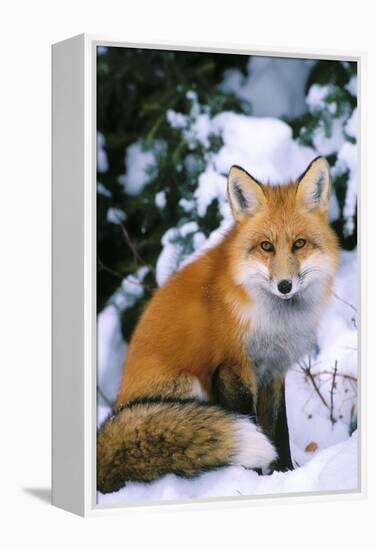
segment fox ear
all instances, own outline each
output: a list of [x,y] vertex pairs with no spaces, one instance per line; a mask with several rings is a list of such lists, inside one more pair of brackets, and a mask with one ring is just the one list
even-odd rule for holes
[[325,212],[328,210],[330,195],[330,174],[328,164],[324,157],[318,157],[313,160],[306,170],[298,179],[297,200],[300,205],[310,210],[315,210]]
[[233,215],[236,221],[242,221],[248,216],[255,214],[260,209],[261,209],[265,201],[265,197],[260,183],[256,180],[247,172],[239,166],[235,165],[231,167],[228,177],[228,195]]

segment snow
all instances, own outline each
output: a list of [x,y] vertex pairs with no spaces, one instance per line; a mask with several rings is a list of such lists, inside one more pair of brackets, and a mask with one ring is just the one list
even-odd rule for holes
[[358,154],[357,145],[346,141],[338,151],[337,161],[332,172],[337,175],[347,174],[347,184],[345,204],[343,211],[343,215],[346,221],[344,228],[344,232],[350,236],[354,230],[354,215],[356,210],[357,198],[357,162]]
[[164,209],[167,203],[166,194],[164,191],[159,191],[161,192],[156,193],[155,198],[155,205],[160,209]]
[[191,104],[189,115],[187,115],[177,112],[171,109],[167,111],[166,118],[172,128],[180,129],[189,148],[193,150],[199,144],[206,148],[210,146],[209,137],[213,130],[210,117],[209,109],[205,106],[201,106],[199,103],[197,93],[193,90],[189,90],[186,94],[187,100],[188,98]]
[[357,76],[355,75],[353,76],[352,76],[350,80],[346,86],[346,88],[352,96],[356,97],[357,95]]
[[176,269],[181,251],[181,247],[178,243],[176,247],[174,243],[178,241],[179,231],[175,228],[171,228],[166,231],[162,238],[163,249],[157,261],[156,268],[156,279],[159,286],[165,283],[170,276]]
[[136,270],[136,272],[123,279],[121,285],[110,298],[108,302],[109,305],[114,305],[120,313],[133,306],[137,301],[144,294],[143,281],[146,276],[149,272],[150,268],[146,266],[142,266]]
[[337,152],[344,142],[345,138],[343,131],[344,119],[340,118],[333,120],[330,133],[328,133],[322,120],[319,122],[317,127],[313,131],[312,141],[315,149],[319,155],[327,156]]
[[[336,89],[332,84],[324,85],[314,84],[309,89],[306,100],[309,111],[319,117],[318,123],[313,132],[312,141],[315,149],[320,155],[327,156],[337,152],[345,140],[344,130],[345,116],[335,116],[337,112],[337,103],[331,99],[335,96]],[[327,127],[327,117],[325,114],[326,110],[332,119],[330,128]]]
[[106,188],[102,183],[98,181],[97,184],[97,193],[104,196],[109,197],[113,196],[112,195],[111,191]]
[[183,132],[184,137],[190,149],[194,149],[199,144],[205,148],[209,148],[209,136],[213,133],[213,129],[208,108],[199,104],[197,93],[192,90],[187,92],[186,96],[191,102],[191,107],[188,119],[189,123],[187,127]]
[[201,217],[205,216],[208,207],[212,202],[213,200],[217,199],[220,203],[226,201],[226,184],[227,180],[226,177],[217,172],[211,163],[204,172],[199,177],[198,182],[198,186],[195,192],[195,197],[197,204],[198,215]]
[[296,117],[304,113],[306,109],[305,100],[305,86],[309,71],[315,62],[310,60],[277,58],[261,56],[250,57],[247,67],[247,75],[245,76],[237,69],[228,69],[225,73],[224,79],[220,87],[223,91],[232,92],[241,99],[251,104],[249,108],[254,116],[283,117]]
[[181,500],[233,497],[257,495],[276,495],[323,491],[356,490],[358,485],[357,462],[357,435],[355,432],[351,438],[343,442],[332,446],[313,457],[311,461],[305,466],[286,473],[276,472],[271,475],[260,476],[255,471],[247,470],[240,466],[233,466],[206,473],[192,480],[180,478],[173,474],[169,474],[149,484],[130,482],[126,486],[116,493],[104,494],[98,493],[98,505],[105,505],[154,502]]
[[204,113],[197,116],[195,122],[191,127],[189,132],[186,132],[186,139],[190,148],[194,148],[197,142],[201,143],[205,147],[209,147],[209,136],[212,130],[210,118],[208,114]]
[[[355,229],[354,216],[356,212],[357,194],[357,147],[356,143],[358,114],[357,108],[351,111],[350,104],[342,105],[342,112],[337,114],[339,103],[338,95],[340,91],[334,84],[324,85],[313,84],[310,88],[307,95],[307,104],[309,111],[317,116],[318,120],[312,135],[312,142],[315,149],[320,155],[326,156],[336,154],[337,159],[332,171],[333,178],[344,176],[346,180],[346,193],[345,202],[342,213],[345,223],[343,231],[346,237],[352,235]],[[353,96],[357,96],[357,77],[353,76],[345,87]],[[330,219],[335,219],[332,203]],[[330,115],[330,124],[328,124],[328,115]]]
[[159,286],[165,283],[172,273],[176,271],[178,266],[182,267],[184,260],[188,257],[187,250],[196,250],[201,249],[206,240],[204,234],[200,232],[196,222],[188,222],[183,224],[178,228],[171,228],[165,232],[162,238],[163,249],[157,261],[156,268],[156,279]]
[[195,222],[187,222],[180,227],[180,234],[182,237],[186,237],[188,235],[192,233],[196,233],[197,232],[199,228],[197,223]]
[[101,132],[97,132],[97,171],[101,173],[107,172],[108,168],[108,161],[106,152],[104,146],[105,148],[105,139],[102,133]]
[[312,112],[316,110],[321,110],[326,97],[332,93],[332,86],[328,85],[323,85],[315,84],[310,87],[306,99],[306,101],[310,111]]
[[102,407],[98,414],[98,418],[99,422],[103,421],[109,414],[109,410],[108,403],[114,404],[119,385],[122,369],[127,347],[121,335],[120,318],[117,310],[114,305],[108,305],[98,316],[97,322],[98,340],[97,384],[100,389],[98,396],[98,405]]
[[184,197],[179,200],[179,204],[184,211],[189,212],[193,210],[195,206],[195,201],[192,199],[187,199]]
[[330,222],[331,223],[338,219],[340,216],[340,208],[336,194],[332,188],[329,205],[328,218]]
[[356,107],[352,114],[345,127],[346,134],[352,138],[356,138],[357,136],[358,111]]
[[118,224],[125,221],[127,217],[125,212],[118,208],[112,207],[107,210],[107,213],[106,218],[109,223]]
[[[345,142],[347,136],[354,138],[356,137],[356,108],[350,117],[349,111],[350,107],[345,105],[342,107],[343,113],[339,107],[338,98],[339,88],[332,84],[324,85],[314,84],[309,89],[306,100],[309,111],[318,118],[317,124],[313,131],[312,140],[315,149],[321,155],[328,156],[332,154],[337,153]],[[353,77],[345,87],[352,93],[354,88]],[[355,78],[355,95],[356,93],[356,76]],[[330,117],[330,123],[328,122]]]
[[127,349],[127,344],[122,337],[121,328],[121,315],[126,314],[126,310],[134,305],[144,292],[142,283],[149,271],[148,267],[142,266],[134,274],[124,278],[120,287],[110,298],[107,305],[99,314],[97,320],[97,349],[98,359],[97,363],[98,411],[97,417],[98,425],[110,414],[110,405],[114,404],[119,386],[122,371]]
[[224,142],[223,146],[213,158],[213,164],[219,173],[227,174],[231,165],[237,164],[248,170],[254,176],[262,181],[277,182],[285,182],[301,174],[316,154],[311,148],[303,146],[293,140],[291,127],[283,121],[274,118],[264,117],[252,117],[231,112],[225,112],[214,117],[213,122],[214,130],[221,135]]
[[126,304],[122,307],[124,308],[133,306],[137,299],[143,295],[144,291],[142,283],[149,271],[149,268],[146,266],[142,266],[133,274],[123,279],[121,286],[121,290],[126,298]]
[[178,129],[185,128],[187,125],[187,116],[177,112],[171,109],[169,109],[166,114],[167,119],[172,128],[176,128]]
[[154,148],[145,149],[142,141],[138,141],[127,147],[125,163],[127,169],[126,173],[119,177],[119,182],[124,188],[125,193],[129,195],[138,195],[151,179],[152,170],[156,168],[156,155],[163,144],[157,142],[154,144]]

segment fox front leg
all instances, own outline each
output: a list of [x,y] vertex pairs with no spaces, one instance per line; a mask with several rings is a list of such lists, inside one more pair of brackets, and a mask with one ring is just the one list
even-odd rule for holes
[[257,420],[262,429],[275,445],[278,454],[278,458],[272,466],[272,470],[285,471],[294,469],[292,462],[291,456],[286,408],[285,393],[285,382],[284,377],[277,377],[270,383],[261,385],[258,387],[256,407]]
[[[221,365],[216,371],[214,376],[212,389],[214,401],[227,410],[233,412],[249,416],[255,423],[258,423],[256,415],[257,387],[256,378],[248,363],[227,363]],[[259,475],[262,475],[262,470],[259,468],[255,468]]]
[[237,413],[247,415],[256,421],[256,380],[250,371],[248,365],[227,363],[219,366],[215,373],[212,388],[214,401],[227,410]]

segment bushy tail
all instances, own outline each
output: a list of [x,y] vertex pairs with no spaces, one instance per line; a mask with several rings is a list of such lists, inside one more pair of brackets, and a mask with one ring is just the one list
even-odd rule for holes
[[206,470],[226,465],[241,465],[252,468],[266,466],[276,458],[275,450],[267,438],[248,417],[230,413],[217,406],[196,400],[152,400],[132,401],[107,420],[99,430],[97,438],[97,488],[103,493],[113,492],[121,488],[128,481],[150,481],[169,472],[184,476],[193,476]]

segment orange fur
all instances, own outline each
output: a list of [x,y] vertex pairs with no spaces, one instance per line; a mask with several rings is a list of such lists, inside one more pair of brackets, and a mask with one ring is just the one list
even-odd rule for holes
[[[255,377],[252,367],[252,358],[248,356],[244,343],[246,335],[252,334],[252,321],[248,314],[255,302],[255,297],[247,287],[248,273],[255,265],[263,266],[272,278],[296,276],[304,261],[326,262],[328,273],[324,301],[330,295],[333,276],[337,263],[337,245],[335,235],[327,223],[326,207],[310,209],[304,201],[303,181],[309,192],[309,173],[302,180],[281,186],[260,185],[247,174],[240,183],[249,191],[249,197],[257,202],[254,210],[248,214],[237,215],[234,197],[229,193],[236,222],[221,243],[173,275],[166,284],[155,292],[140,320],[131,339],[117,402],[118,406],[135,399],[156,395],[163,395],[163,389],[176,380],[197,380],[208,397],[212,397],[212,378],[215,370],[222,363],[244,364],[250,367],[249,378]],[[262,241],[271,241],[276,249],[274,254],[266,252],[259,246]],[[292,244],[299,238],[306,240],[306,246],[292,252]],[[186,392],[189,397],[189,383]]]

